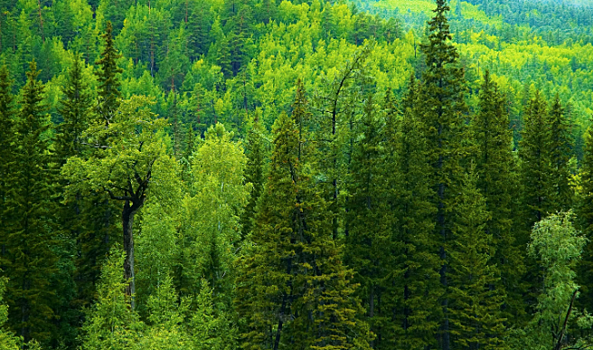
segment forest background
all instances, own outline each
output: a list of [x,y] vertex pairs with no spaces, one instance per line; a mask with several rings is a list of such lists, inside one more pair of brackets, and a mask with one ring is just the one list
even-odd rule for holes
[[535,349],[588,348],[592,320],[585,310],[593,308],[591,229],[593,152],[589,127],[593,106],[593,5],[585,1],[408,1],[400,0],[339,2],[178,0],[134,1],[0,0],[0,155],[1,243],[0,268],[3,272],[0,348],[309,349]]

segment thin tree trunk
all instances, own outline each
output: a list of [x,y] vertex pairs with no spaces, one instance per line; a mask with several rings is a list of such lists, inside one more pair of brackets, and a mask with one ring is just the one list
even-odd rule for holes
[[133,310],[135,306],[134,298],[135,296],[135,285],[134,262],[134,250],[133,227],[133,222],[137,209],[130,205],[130,201],[126,200],[124,207],[122,216],[124,236],[124,250],[126,254],[124,265],[124,278],[130,283],[126,289],[126,293],[131,297],[131,306]]

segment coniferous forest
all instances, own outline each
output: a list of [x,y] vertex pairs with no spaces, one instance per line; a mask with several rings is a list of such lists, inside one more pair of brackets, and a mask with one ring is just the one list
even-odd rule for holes
[[593,350],[593,112],[593,3],[579,0],[0,0],[0,350],[32,349],[87,350],[153,349],[247,350]]

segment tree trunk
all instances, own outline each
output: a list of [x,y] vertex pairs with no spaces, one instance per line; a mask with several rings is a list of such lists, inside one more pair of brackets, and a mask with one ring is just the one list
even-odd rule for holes
[[126,289],[126,294],[130,296],[132,310],[135,306],[134,298],[135,296],[135,286],[134,263],[134,250],[133,225],[134,217],[138,209],[134,205],[130,206],[130,201],[126,200],[122,214],[124,241],[124,250],[126,254],[124,265],[124,277],[129,283]]

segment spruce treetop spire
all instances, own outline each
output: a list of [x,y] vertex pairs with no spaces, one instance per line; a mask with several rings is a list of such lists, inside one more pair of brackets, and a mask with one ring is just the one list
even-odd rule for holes
[[117,75],[124,71],[117,66],[117,60],[121,57],[114,45],[112,33],[113,29],[110,20],[106,25],[105,33],[101,36],[104,40],[105,46],[100,59],[95,63],[101,68],[96,74],[99,82],[97,111],[100,122],[108,125],[113,118],[115,112],[119,106],[119,99],[121,96],[119,89],[121,84]]

